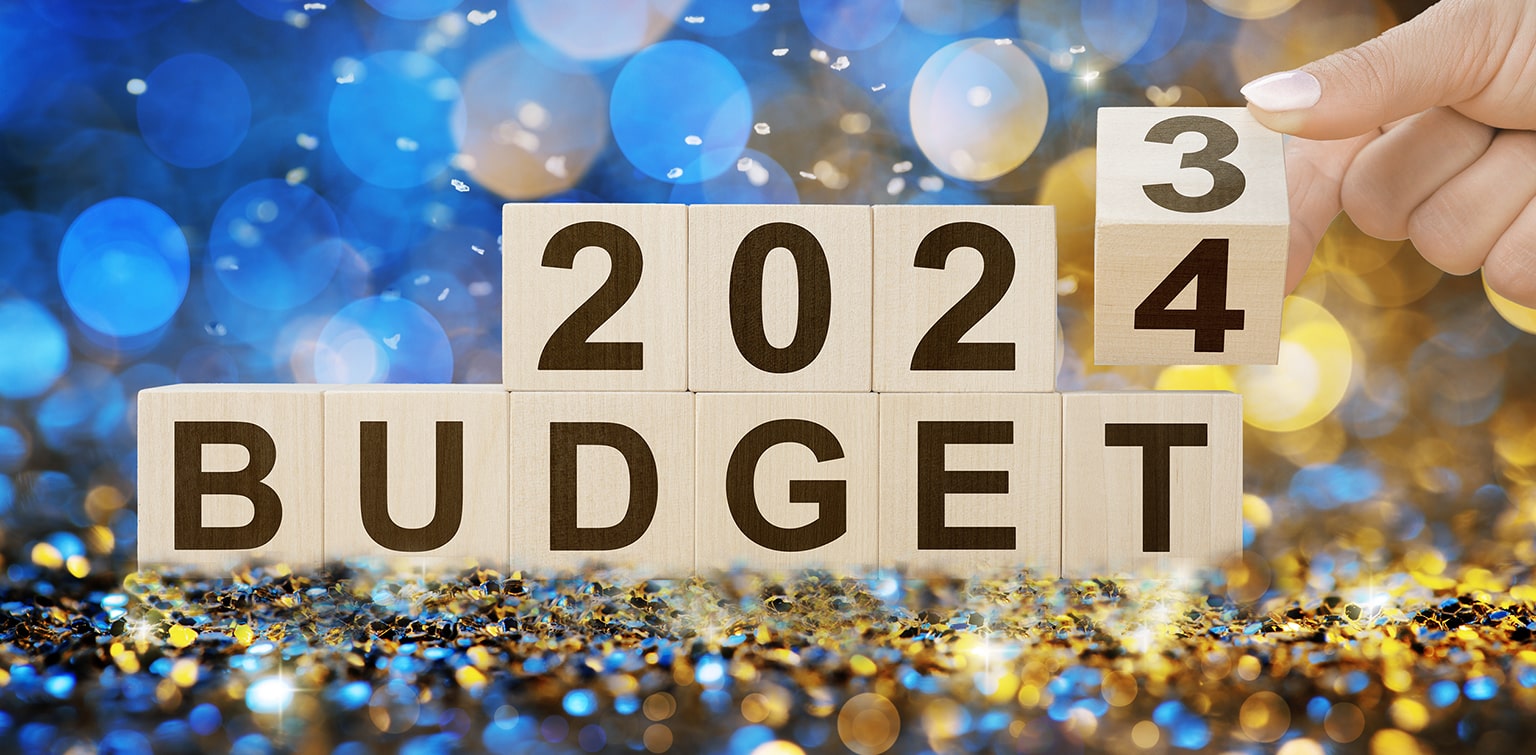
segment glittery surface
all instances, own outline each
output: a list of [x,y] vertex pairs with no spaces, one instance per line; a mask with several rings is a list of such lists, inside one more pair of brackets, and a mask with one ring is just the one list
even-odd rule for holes
[[[1287,308],[1279,366],[1102,368],[1092,365],[1094,112],[1098,106],[1236,106],[1241,83],[1363,41],[1426,5],[1376,0],[972,0],[570,3],[355,0],[346,2],[33,0],[0,4],[0,753],[333,752],[916,752],[1311,753],[1524,752],[1536,729],[1536,313],[1426,264],[1409,243],[1372,241],[1341,218]],[[171,382],[497,382],[500,368],[499,209],[507,201],[1051,204],[1057,209],[1062,389],[1232,389],[1245,394],[1244,558],[1207,573],[1065,583],[1037,575],[981,575],[964,582],[909,581],[893,576],[717,574],[684,583],[597,570],[560,582],[535,574],[392,575],[354,567],[299,575],[277,566],[208,579],[135,574],[135,392]]]

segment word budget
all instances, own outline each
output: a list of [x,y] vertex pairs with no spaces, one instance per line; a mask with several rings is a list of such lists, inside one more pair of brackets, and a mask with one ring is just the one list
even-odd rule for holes
[[[1034,206],[736,206],[508,204],[503,218],[503,385],[183,385],[145,390],[139,397],[140,564],[220,567],[255,559],[310,565],[336,559],[377,558],[560,573],[596,561],[674,577],[724,567],[866,569],[959,574],[1018,567],[1069,575],[1209,566],[1241,550],[1242,413],[1240,396],[1217,392],[1058,392],[1057,269],[1053,210]],[[1279,139],[1238,109],[1134,109],[1100,111],[1095,266],[1095,358],[1105,364],[1273,363],[1278,349],[1287,217]]]

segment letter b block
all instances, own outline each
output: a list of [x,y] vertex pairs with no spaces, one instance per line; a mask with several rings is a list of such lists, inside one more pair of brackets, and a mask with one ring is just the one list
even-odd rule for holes
[[1280,136],[1259,124],[1243,108],[1103,108],[1099,112],[1095,270],[1095,361],[1099,364],[1273,364],[1277,361],[1289,227],[1287,191]]
[[460,567],[475,563],[500,569],[508,562],[508,503],[506,393],[500,386],[440,385],[377,385],[328,390],[325,394],[325,556],[328,561],[359,557],[446,567]]
[[700,572],[734,566],[784,571],[807,568],[862,568],[875,566],[878,555],[878,397],[874,394],[700,394],[697,398],[697,562]]
[[1063,398],[1063,572],[1075,576],[1131,572],[1154,568],[1164,572],[1211,566],[1242,550],[1241,521],[1242,475],[1242,418],[1241,395],[1219,392],[1064,393]]
[[138,396],[138,551],[140,568],[191,566],[221,569],[252,560],[280,562],[299,567],[318,565],[322,559],[322,390],[316,386],[188,384],[143,390]]

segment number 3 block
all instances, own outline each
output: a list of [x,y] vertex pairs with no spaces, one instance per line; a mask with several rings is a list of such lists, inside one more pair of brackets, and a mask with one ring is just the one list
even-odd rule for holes
[[1104,364],[1274,364],[1278,358],[1281,307],[1284,294],[1289,216],[1281,139],[1240,108],[1106,108],[1099,111],[1095,272],[1095,363]]

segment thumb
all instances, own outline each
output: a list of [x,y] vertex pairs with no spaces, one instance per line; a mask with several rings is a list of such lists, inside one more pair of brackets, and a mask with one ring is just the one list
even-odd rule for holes
[[1495,48],[1503,34],[1494,33],[1500,2],[1444,0],[1416,17],[1359,46],[1342,51],[1294,70],[1271,74],[1251,82],[1241,89],[1255,118],[1273,130],[1311,139],[1337,139],[1357,136],[1432,107],[1457,104],[1473,97],[1489,83],[1505,53]]

